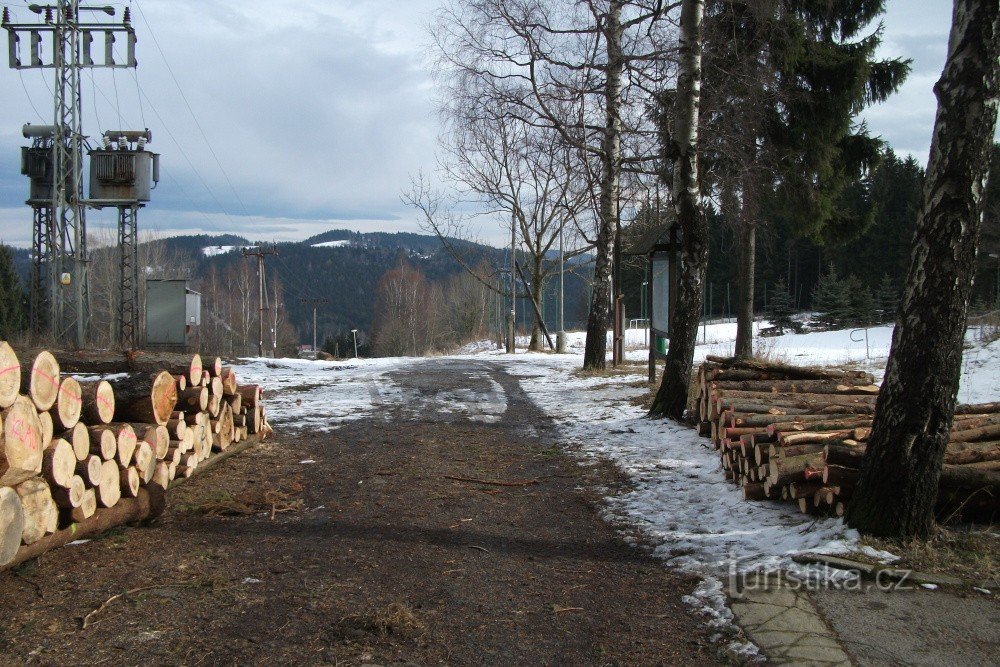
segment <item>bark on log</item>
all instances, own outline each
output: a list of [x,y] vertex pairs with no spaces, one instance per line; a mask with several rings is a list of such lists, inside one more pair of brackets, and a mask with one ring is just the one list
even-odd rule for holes
[[1000,425],[986,425],[981,427],[956,431],[952,431],[949,437],[949,442],[972,442],[984,440],[994,440],[1000,438]]
[[177,407],[185,412],[197,412],[206,410],[208,406],[209,394],[208,388],[204,387],[192,387],[178,393]]
[[237,395],[238,385],[237,375],[233,369],[229,367],[226,367],[221,370],[219,377],[221,378],[223,386],[223,393],[228,396]]
[[9,344],[5,341],[0,341],[0,409],[5,409],[11,406],[19,395],[21,380],[21,366],[17,356]]
[[14,489],[3,486],[0,490],[0,568],[14,562],[20,546],[25,523],[25,517],[21,500]]
[[121,422],[133,421],[165,425],[173,412],[177,401],[177,388],[170,373],[163,371],[153,373],[137,373],[112,382],[116,400],[115,411],[115,420]]
[[45,412],[52,408],[56,401],[60,383],[60,369],[55,357],[49,351],[43,350],[33,360],[31,366],[21,369],[21,393],[29,397],[39,411]]
[[38,474],[41,470],[43,451],[43,429],[36,409],[33,403],[25,397],[19,396],[11,406],[2,412],[3,438],[0,442],[0,486],[12,486]]
[[252,408],[257,406],[262,396],[262,391],[260,385],[243,385],[238,387],[237,392],[241,397],[243,406],[244,405]]
[[88,428],[90,439],[90,449],[92,454],[98,454],[105,461],[111,460],[117,455],[118,443],[116,433],[106,425],[101,426],[92,426]]
[[54,428],[50,414],[47,412],[38,412],[38,418],[41,429],[41,440],[43,444],[43,449],[54,437]]
[[93,516],[98,508],[97,501],[96,490],[93,488],[88,488],[85,492],[78,507],[62,511],[62,517],[63,523],[67,525],[85,520]]
[[716,381],[709,383],[709,389],[723,392],[736,391],[742,391],[785,394],[792,393],[817,394],[857,395],[877,395],[879,388],[872,384],[851,384],[850,380],[841,381],[821,380],[786,381],[782,380],[766,380],[762,381]]
[[103,379],[93,381],[80,381],[82,404],[81,418],[86,424],[91,425],[107,424],[113,420],[115,412],[115,397],[111,384]]
[[86,487],[91,488],[99,485],[101,480],[103,459],[97,455],[91,455],[83,461],[78,461],[75,469],[76,473],[84,480]]
[[61,509],[70,509],[80,506],[86,487],[82,477],[74,475],[69,485],[65,487],[50,487],[53,499]]
[[722,357],[715,355],[707,355],[706,361],[731,368],[750,369],[774,374],[782,378],[804,380],[818,379],[816,380],[860,379],[869,384],[874,382],[873,376],[865,371],[838,370],[823,368],[797,366],[755,359],[741,359]]
[[126,423],[111,423],[108,428],[116,434],[116,453],[115,457],[121,467],[126,467],[131,465],[138,442],[138,439],[134,430],[130,424]]
[[137,496],[140,486],[141,477],[137,469],[132,466],[119,469],[120,475],[120,489],[122,497],[133,498]]
[[76,523],[42,539],[32,545],[20,548],[13,559],[0,569],[8,569],[57,547],[63,546],[76,539],[86,539],[117,526],[141,522],[159,516],[164,508],[164,493],[157,486],[141,488],[136,498],[124,500],[115,507],[110,509],[100,510],[90,518]]
[[80,383],[74,377],[66,377],[61,380],[55,404],[50,412],[54,427],[58,431],[72,428],[79,422],[82,410],[82,391]]

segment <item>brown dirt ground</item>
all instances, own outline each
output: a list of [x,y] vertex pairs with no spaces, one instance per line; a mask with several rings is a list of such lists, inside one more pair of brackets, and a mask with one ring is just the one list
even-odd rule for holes
[[[561,454],[552,424],[523,394],[514,379],[495,366],[476,364],[504,388],[508,407],[501,420],[490,424],[435,410],[435,391],[474,384],[467,362],[434,361],[394,377],[408,399],[369,419],[350,422],[332,433],[282,433],[229,460],[170,492],[168,511],[151,526],[119,529],[85,544],[57,550],[0,576],[0,601],[6,617],[0,627],[0,661],[4,664],[571,664],[618,665],[715,663],[716,653],[703,628],[680,600],[697,582],[665,569],[648,555],[626,545],[598,516],[599,490],[622,484],[611,466],[581,466]],[[496,486],[445,479],[445,475],[504,481],[536,480],[525,486]]]

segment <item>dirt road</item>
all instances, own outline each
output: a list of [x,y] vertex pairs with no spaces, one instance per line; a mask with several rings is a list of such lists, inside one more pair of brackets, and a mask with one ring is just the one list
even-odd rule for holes
[[0,660],[8,664],[177,664],[685,664],[714,663],[715,650],[681,600],[697,582],[666,570],[647,555],[625,545],[597,515],[598,490],[622,483],[610,467],[581,467],[561,454],[553,424],[522,394],[516,378],[489,362],[440,360],[402,368],[391,375],[394,387],[370,386],[379,413],[328,433],[296,432],[277,424],[278,436],[173,491],[168,512],[152,527],[124,529],[87,543],[58,550],[0,577],[0,603],[7,613],[0,627]]

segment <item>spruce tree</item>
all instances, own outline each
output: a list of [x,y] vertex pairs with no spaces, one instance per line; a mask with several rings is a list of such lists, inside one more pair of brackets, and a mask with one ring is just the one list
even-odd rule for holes
[[812,293],[813,310],[817,311],[812,321],[822,327],[830,329],[843,326],[850,317],[850,302],[847,283],[839,279],[834,266],[830,264],[826,273],[822,275]]
[[895,319],[896,313],[898,306],[898,289],[888,274],[883,274],[878,286],[876,298],[876,309],[880,323],[892,323]]
[[25,294],[15,269],[13,254],[8,246],[0,244],[0,339],[5,340],[12,338],[24,332],[27,326]]
[[845,290],[849,303],[849,314],[848,321],[844,323],[854,326],[867,327],[876,323],[876,306],[874,297],[869,286],[861,283],[859,279],[852,275],[844,281]]
[[783,335],[787,328],[797,332],[801,330],[801,324],[793,319],[794,310],[792,297],[788,290],[786,280],[782,277],[774,287],[770,295],[770,302],[768,306],[768,312],[770,323],[779,335]]

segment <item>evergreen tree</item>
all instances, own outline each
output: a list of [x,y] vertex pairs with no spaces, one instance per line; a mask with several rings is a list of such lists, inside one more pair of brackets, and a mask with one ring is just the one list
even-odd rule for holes
[[863,283],[856,277],[851,274],[844,282],[844,287],[849,303],[849,318],[844,324],[865,327],[873,325],[876,320],[876,312],[875,299],[869,286]]
[[7,340],[25,332],[27,325],[25,294],[14,266],[14,260],[12,251],[8,246],[0,244],[0,339]]
[[768,306],[768,314],[772,326],[780,336],[788,329],[798,332],[801,330],[801,324],[793,319],[794,310],[792,297],[788,290],[786,282],[783,278],[778,281],[770,295],[770,302]]
[[826,328],[836,328],[842,326],[849,320],[851,311],[850,298],[848,292],[848,283],[839,279],[834,266],[830,263],[827,273],[821,276],[812,294],[812,307],[817,312],[812,322]]
[[880,323],[892,323],[895,319],[896,313],[898,306],[898,289],[888,274],[883,274],[878,286],[876,301],[876,309]]

